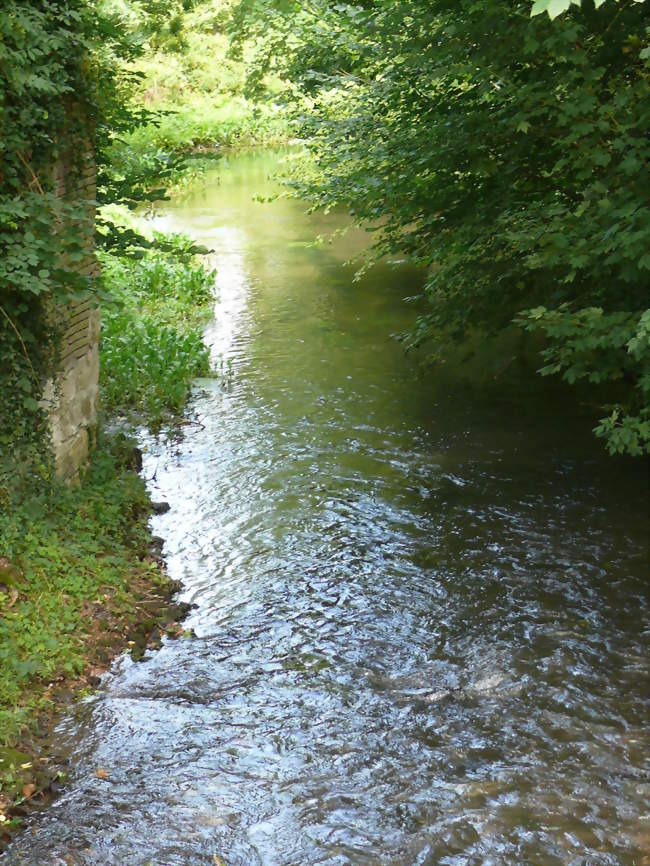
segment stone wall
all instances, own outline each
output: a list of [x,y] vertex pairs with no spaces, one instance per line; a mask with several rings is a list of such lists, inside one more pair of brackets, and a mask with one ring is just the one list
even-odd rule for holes
[[[44,393],[44,399],[49,415],[53,449],[58,473],[65,479],[74,479],[87,458],[93,443],[97,417],[100,317],[99,310],[89,299],[55,312],[62,334],[59,358],[59,370],[47,384]],[[55,187],[58,195],[73,201],[87,204],[87,216],[83,226],[85,256],[75,269],[84,275],[95,276],[99,272],[94,245],[94,229],[96,186],[96,169],[91,148],[82,148],[81,157],[77,154],[59,162],[54,170]]]

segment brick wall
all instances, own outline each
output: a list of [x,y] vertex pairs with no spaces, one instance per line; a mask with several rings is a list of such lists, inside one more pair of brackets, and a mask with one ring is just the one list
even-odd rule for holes
[[[55,315],[62,334],[58,369],[44,390],[44,400],[49,414],[52,443],[58,473],[66,479],[75,479],[80,468],[86,461],[93,442],[97,416],[100,317],[99,310],[89,299],[56,311]],[[78,203],[87,203],[87,214],[82,227],[85,253],[83,260],[75,269],[86,275],[97,275],[98,269],[94,245],[94,229],[96,186],[96,169],[91,148],[85,147],[68,159],[62,159],[54,168],[55,188],[59,196]]]

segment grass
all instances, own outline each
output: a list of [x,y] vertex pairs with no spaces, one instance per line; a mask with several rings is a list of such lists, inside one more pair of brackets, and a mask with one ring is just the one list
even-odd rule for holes
[[169,113],[162,116],[157,124],[141,127],[126,139],[129,150],[142,153],[153,147],[165,151],[181,153],[198,149],[271,143],[286,140],[287,128],[282,110],[267,104],[261,105],[253,103],[240,96],[226,99],[222,96],[198,95],[185,99],[181,104],[159,103],[155,108]]
[[112,455],[99,453],[82,487],[70,487],[54,482],[17,493],[6,486],[0,489],[4,507],[0,519],[0,547],[3,551],[4,572],[0,570],[0,745],[7,745],[21,728],[28,727],[33,716],[34,698],[28,687],[35,681],[43,682],[60,673],[78,674],[83,664],[83,640],[80,633],[82,601],[94,598],[101,588],[126,589],[126,576],[132,565],[132,550],[146,542],[146,532],[136,519],[147,512],[148,500],[143,483],[135,473],[118,473]]

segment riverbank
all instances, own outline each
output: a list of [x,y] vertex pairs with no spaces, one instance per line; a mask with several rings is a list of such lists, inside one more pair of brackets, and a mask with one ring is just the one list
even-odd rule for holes
[[[179,586],[167,577],[158,542],[152,535],[147,519],[156,509],[139,474],[142,458],[129,435],[101,433],[90,465],[76,486],[66,486],[54,478],[45,456],[40,464],[34,455],[30,472],[0,475],[0,826],[0,840],[7,840],[31,805],[44,799],[61,778],[62,769],[48,752],[48,737],[53,727],[74,701],[94,688],[114,657],[126,649],[141,658],[147,647],[159,645],[164,634],[174,638],[185,633],[179,623],[187,608],[172,601]],[[208,352],[202,338],[203,325],[212,312],[214,275],[195,254],[191,242],[179,236],[157,236],[158,246],[137,260],[103,254],[102,263],[109,299],[103,307],[104,327],[101,350],[101,382],[103,426],[119,412],[121,429],[138,423],[152,430],[172,429],[182,413],[194,376],[210,374]]]
[[147,521],[152,507],[143,479],[137,473],[137,453],[124,436],[103,439],[80,485],[72,488],[54,481],[35,487],[20,498],[4,488],[5,506],[0,522],[0,540],[3,552],[0,564],[0,839],[6,839],[33,802],[42,800],[63,772],[48,753],[48,737],[54,724],[76,699],[95,686],[113,658],[128,647],[137,655],[164,633],[180,633],[179,619],[185,610],[171,601],[179,586],[168,578]]
[[203,95],[184,99],[181,103],[157,102],[150,109],[159,113],[153,121],[143,125],[113,143],[109,155],[110,161],[109,174],[115,177],[121,176],[151,178],[144,186],[149,190],[163,185],[169,193],[177,193],[205,174],[225,149],[281,145],[293,138],[287,115],[281,107],[251,102],[242,97],[230,97]]
[[54,483],[35,488],[17,502],[10,496],[0,522],[0,538],[5,555],[0,560],[0,764],[0,839],[14,829],[32,801],[42,799],[62,774],[48,753],[48,736],[55,723],[75,699],[95,686],[113,658],[126,648],[141,654],[145,646],[167,632],[178,633],[182,629],[176,623],[185,610],[171,601],[178,587],[165,573],[164,565],[147,523],[152,504],[133,463],[135,453],[122,436],[102,443],[78,488]]
[[[201,335],[213,308],[214,275],[186,238],[149,236],[151,247],[100,253],[106,297],[102,299],[101,398],[102,416],[96,452],[78,487],[66,487],[54,479],[42,432],[24,443],[17,432],[0,462],[0,845],[20,823],[21,816],[55,784],[62,770],[49,754],[48,737],[55,723],[77,698],[93,688],[112,659],[126,648],[139,655],[164,634],[180,635],[183,610],[171,600],[178,586],[169,580],[147,521],[153,508],[138,470],[137,454],[127,438],[102,434],[118,416],[120,430],[144,426],[155,433],[173,428],[182,416],[194,377],[211,375],[208,350]],[[162,193],[162,186],[177,191],[209,165],[220,147],[278,142],[288,137],[281,109],[249,101],[243,94],[242,64],[225,60],[226,43],[209,15],[189,34],[186,46],[150,48],[126,74],[140,75],[141,87],[132,94],[137,106],[153,112],[149,122],[114,138],[102,169],[109,184],[138,187],[145,201]]]

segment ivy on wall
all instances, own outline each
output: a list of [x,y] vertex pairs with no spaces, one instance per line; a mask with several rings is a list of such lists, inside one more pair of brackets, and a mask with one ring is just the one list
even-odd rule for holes
[[[0,467],[15,464],[16,450],[28,445],[44,453],[45,418],[38,405],[43,384],[56,359],[56,330],[52,310],[92,294],[101,297],[101,286],[77,271],[87,254],[89,233],[97,227],[88,223],[88,201],[74,201],[74,185],[84,152],[91,146],[98,164],[97,204],[113,202],[134,206],[142,201],[160,199],[165,193],[153,169],[147,176],[131,177],[110,164],[107,155],[114,137],[152,119],[152,113],[131,104],[129,98],[135,79],[124,62],[138,55],[150,31],[141,26],[152,13],[145,2],[137,28],[95,0],[3,0],[0,16],[0,272],[0,392],[4,404],[0,418]],[[121,230],[107,221],[99,220],[97,240],[106,247],[122,249],[148,245],[134,232]],[[62,198],[56,191],[53,167],[63,163],[69,175],[65,186],[72,194]]]
[[83,0],[5,0],[0,16],[0,268],[0,387],[3,397],[3,411],[0,420],[0,445],[5,450],[20,441],[41,437],[44,425],[37,406],[45,372],[54,351],[52,317],[47,315],[47,305],[63,303],[90,290],[89,280],[76,274],[75,267],[84,255],[83,211],[73,203],[65,201],[55,194],[53,168],[73,139],[88,138],[89,118],[96,114],[100,79],[89,63],[92,33],[89,5]]

